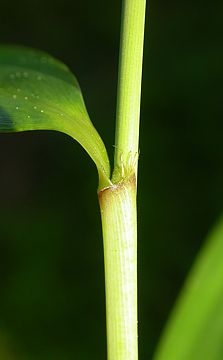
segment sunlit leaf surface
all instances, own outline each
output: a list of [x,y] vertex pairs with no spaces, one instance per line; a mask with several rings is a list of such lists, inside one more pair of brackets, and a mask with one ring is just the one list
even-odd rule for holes
[[101,187],[108,185],[109,173],[109,163],[106,150],[102,141],[96,130],[90,120],[85,106],[79,86],[76,79],[66,66],[49,55],[42,52],[26,48],[6,46],[0,46],[0,132],[14,132],[30,130],[56,130],[68,134],[81,144],[96,164],[99,173],[100,183]]

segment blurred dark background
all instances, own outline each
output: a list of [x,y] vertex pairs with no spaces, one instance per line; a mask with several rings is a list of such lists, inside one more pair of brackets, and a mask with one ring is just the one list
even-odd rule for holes
[[[140,359],[150,359],[169,312],[198,251],[209,229],[220,214],[223,206],[223,125],[222,121],[223,103],[223,2],[215,0],[177,1],[156,0],[148,3],[146,28],[142,99],[138,202],[139,214],[139,243],[138,258],[139,280],[139,343]],[[64,135],[51,132],[0,134],[0,360],[37,360],[106,359],[104,280],[102,242],[96,191],[97,185],[97,174],[93,164],[80,146]],[[121,1],[38,0],[14,2],[1,0],[0,43],[17,43],[45,50],[69,65],[79,80],[91,118],[106,144],[110,157],[113,152]]]

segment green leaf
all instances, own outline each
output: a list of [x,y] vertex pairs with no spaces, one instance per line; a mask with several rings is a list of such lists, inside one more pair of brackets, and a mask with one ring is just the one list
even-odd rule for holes
[[46,53],[28,48],[7,46],[0,46],[0,132],[16,132],[30,130],[55,130],[65,133],[69,135],[80,143],[94,161],[97,167],[99,175],[99,187],[101,188],[109,185],[110,168],[107,153],[104,145],[100,137],[89,118],[82,96],[80,88],[76,79],[66,66]]
[[170,318],[168,322],[154,358],[154,360],[223,360],[223,217],[221,220],[210,234],[204,247],[199,254]]

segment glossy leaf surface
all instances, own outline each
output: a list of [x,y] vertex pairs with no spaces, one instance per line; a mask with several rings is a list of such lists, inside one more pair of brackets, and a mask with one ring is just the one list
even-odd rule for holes
[[0,46],[0,132],[14,132],[30,130],[54,130],[66,133],[72,137],[80,143],[94,161],[97,167],[99,175],[99,187],[108,186],[110,173],[109,162],[104,144],[89,118],[82,96],[81,91],[76,79],[66,66],[52,57],[40,51],[20,47]]

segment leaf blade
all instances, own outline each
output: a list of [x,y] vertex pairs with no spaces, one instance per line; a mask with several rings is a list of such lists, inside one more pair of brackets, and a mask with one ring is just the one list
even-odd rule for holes
[[223,356],[223,259],[223,217],[219,222],[207,238],[207,241],[199,254],[182,290],[181,294],[173,310],[155,354],[154,360],[195,360],[199,359],[206,360],[220,360]]
[[105,147],[100,137],[89,118],[77,80],[65,65],[44,52],[27,48],[6,46],[0,46],[0,132],[15,132],[33,130],[54,130],[66,133],[72,137],[80,143],[96,164],[98,170],[100,187],[104,187],[109,184],[110,168],[108,157]]

